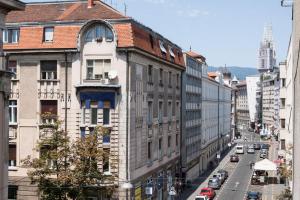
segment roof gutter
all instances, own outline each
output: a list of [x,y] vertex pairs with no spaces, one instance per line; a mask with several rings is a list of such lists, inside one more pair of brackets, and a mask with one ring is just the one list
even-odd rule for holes
[[76,49],[78,48],[62,49],[46,49],[26,50],[27,49],[23,50],[17,49],[18,50],[10,49],[5,49],[4,47],[4,51],[10,54],[28,54],[32,53],[36,54],[51,53],[61,53],[70,52],[75,53],[80,52]]

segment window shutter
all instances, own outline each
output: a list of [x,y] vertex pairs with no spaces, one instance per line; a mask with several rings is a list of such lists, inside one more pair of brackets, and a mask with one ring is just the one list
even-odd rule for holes
[[16,145],[9,145],[9,160],[16,160]]

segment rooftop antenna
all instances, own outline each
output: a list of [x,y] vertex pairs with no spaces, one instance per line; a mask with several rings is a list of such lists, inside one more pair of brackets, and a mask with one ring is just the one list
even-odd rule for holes
[[191,44],[190,46],[190,52],[192,49]]
[[127,15],[127,5],[125,1],[124,2],[124,13],[126,17]]

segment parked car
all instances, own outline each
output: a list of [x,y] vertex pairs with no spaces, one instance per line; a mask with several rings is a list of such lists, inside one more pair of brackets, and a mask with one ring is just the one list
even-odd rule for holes
[[214,189],[220,189],[221,187],[221,182],[219,178],[212,178],[210,179],[209,179],[208,183],[208,187]]
[[230,158],[230,162],[239,162],[239,156],[237,155],[231,155]]
[[248,154],[254,154],[255,152],[254,147],[252,146],[248,146],[247,151]]
[[266,150],[261,150],[260,153],[260,158],[263,158],[264,159],[268,157],[268,151]]
[[242,145],[238,145],[237,144],[235,153],[238,154],[244,154],[244,146]]
[[206,196],[210,199],[208,200],[212,200],[215,196],[216,194],[214,190],[214,189],[207,187],[206,188],[202,188],[200,194],[198,195],[202,196]]
[[229,178],[228,177],[228,171],[221,169],[216,172],[219,173],[220,173],[224,175],[225,179]]
[[221,182],[222,185],[225,181],[225,176],[220,173],[217,173],[213,175],[213,178],[219,178]]
[[267,149],[268,151],[269,147],[269,144],[261,144],[261,149]]
[[254,149],[256,150],[260,150],[261,149],[261,145],[259,143],[255,143],[257,144],[254,144]]
[[208,200],[210,199],[206,196],[196,196],[194,200]]
[[262,194],[260,192],[256,192],[250,191],[247,193],[247,200],[261,200],[262,198]]

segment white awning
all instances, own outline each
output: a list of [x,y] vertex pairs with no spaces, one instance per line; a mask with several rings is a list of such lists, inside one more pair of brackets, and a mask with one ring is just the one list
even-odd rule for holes
[[271,171],[276,171],[277,169],[277,165],[273,162],[267,159],[263,159],[265,160],[262,160],[258,162],[256,162],[254,166],[254,170],[258,170]]

